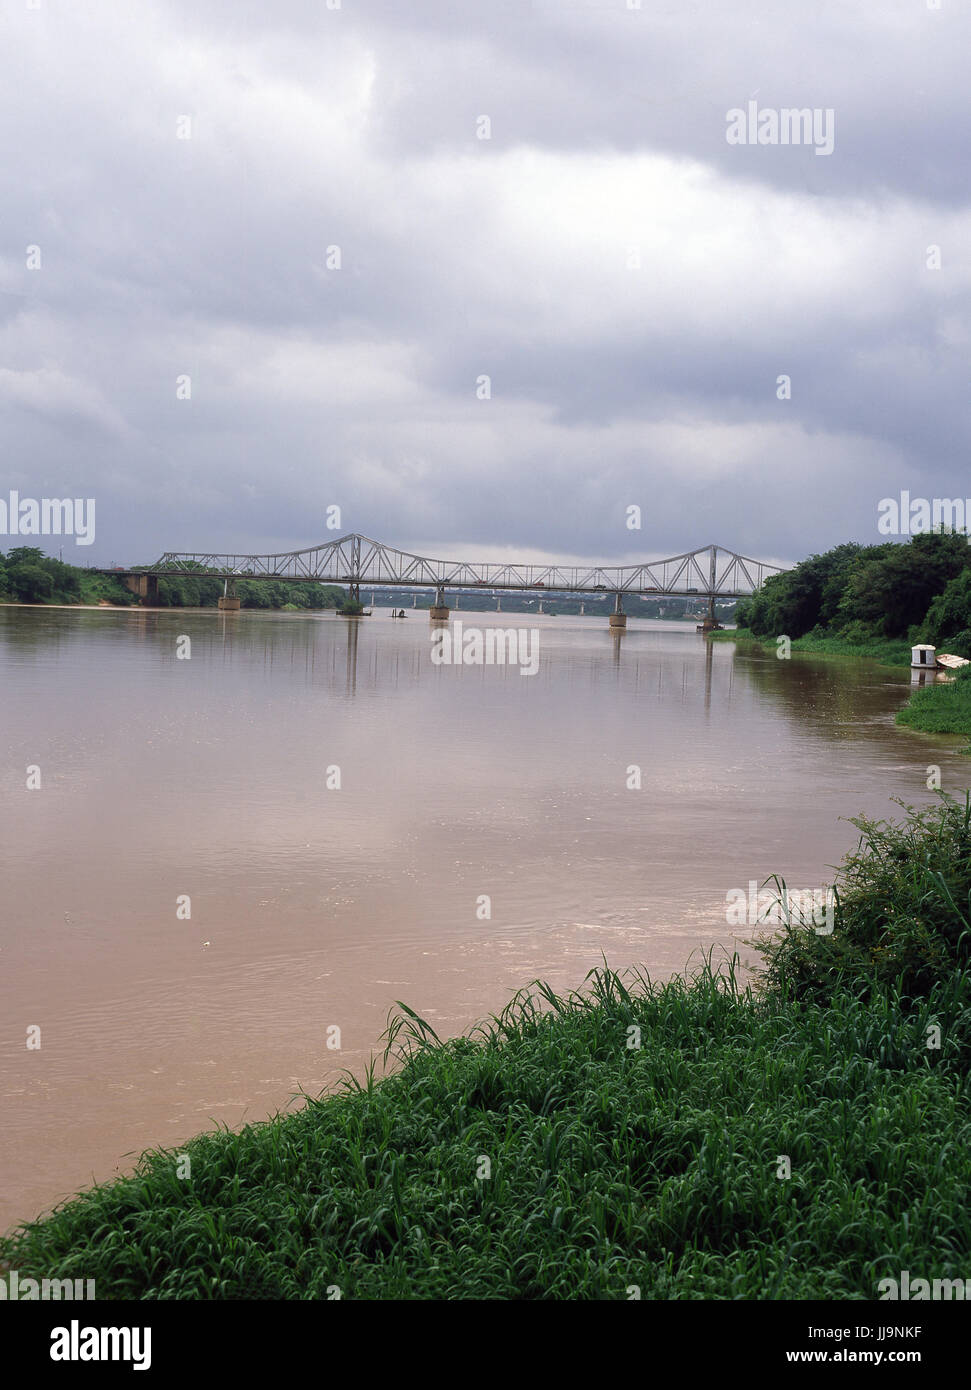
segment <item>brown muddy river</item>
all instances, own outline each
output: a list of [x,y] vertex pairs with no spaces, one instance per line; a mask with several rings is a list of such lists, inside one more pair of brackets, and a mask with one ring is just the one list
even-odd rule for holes
[[[361,1073],[398,998],[425,1016],[442,1036],[467,1030],[536,976],[570,989],[603,959],[618,969],[635,963],[661,978],[683,968],[693,951],[750,934],[726,924],[726,893],[777,872],[798,889],[823,885],[857,833],[841,816],[895,814],[891,797],[925,803],[928,764],[940,764],[945,791],[961,792],[971,779],[960,739],[924,737],[893,726],[911,677],[874,666],[707,645],[691,626],[635,621],[616,639],[601,618],[501,616],[501,624],[539,630],[539,661],[534,677],[507,667],[434,665],[426,617],[393,622],[387,609],[355,624],[332,616],[0,608],[0,616],[0,1230],[35,1215],[84,1185],[127,1169],[148,1145],[175,1146],[205,1127],[260,1119],[332,1084],[344,1068]],[[179,636],[191,637],[191,660],[177,658]],[[465,624],[497,622],[494,616],[459,613]],[[27,789],[30,767],[39,769],[40,789]],[[627,788],[635,764],[642,787]]]

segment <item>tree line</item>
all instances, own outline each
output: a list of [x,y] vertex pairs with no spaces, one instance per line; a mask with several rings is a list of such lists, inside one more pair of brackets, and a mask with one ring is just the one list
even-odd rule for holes
[[[129,606],[139,601],[119,577],[94,573],[45,555],[38,547],[17,547],[4,554],[0,551],[0,601],[49,604],[97,604],[105,602],[118,606]],[[237,593],[243,608],[295,611],[343,607],[347,598],[341,586],[280,581],[253,581],[241,579],[237,581]],[[215,607],[223,591],[223,581],[208,574],[204,567],[198,566],[198,573],[159,576],[159,607]]]
[[852,541],[803,560],[792,569],[770,577],[755,595],[738,603],[736,624],[761,637],[835,637],[853,645],[906,638],[912,643],[927,642],[971,659],[971,545],[966,534],[941,529],[913,536],[908,543],[891,542],[867,546]]

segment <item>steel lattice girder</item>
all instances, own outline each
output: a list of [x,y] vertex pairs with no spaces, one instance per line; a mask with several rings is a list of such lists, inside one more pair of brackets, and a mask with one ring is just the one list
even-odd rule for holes
[[782,568],[713,545],[680,555],[633,566],[603,567],[481,563],[438,560],[403,552],[353,533],[325,544],[298,551],[263,555],[167,552],[147,572],[189,574],[205,570],[209,576],[416,588],[485,588],[505,590],[543,589],[567,592],[614,592],[644,594],[697,594],[731,597],[753,593],[770,574],[780,573]]

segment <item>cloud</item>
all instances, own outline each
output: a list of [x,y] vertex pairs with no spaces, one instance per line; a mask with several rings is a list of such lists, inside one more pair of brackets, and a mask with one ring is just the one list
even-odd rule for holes
[[[325,506],[340,503],[348,528],[427,553],[622,560],[718,542],[754,556],[792,558],[851,537],[876,540],[876,501],[918,481],[920,495],[960,495],[971,434],[965,379],[969,290],[968,105],[962,63],[971,19],[953,7],[820,3],[808,16],[765,3],[628,8],[625,0],[341,5],[299,0],[274,8],[246,0],[71,6],[51,0],[39,11],[8,9],[0,19],[0,116],[7,137],[0,275],[0,397],[11,485],[33,495],[55,487],[98,498],[100,558],[147,559],[167,548],[296,548],[325,538]],[[729,146],[725,112],[754,98],[763,106],[833,106],[837,149],[825,159],[804,148]],[[624,508],[643,507],[644,532],[627,532]],[[42,247],[42,269],[27,268],[29,245]],[[780,376],[791,378],[791,400],[776,394]],[[181,377],[191,377],[191,399],[176,397]]]
[[0,402],[11,408],[21,407],[29,413],[58,424],[67,432],[87,426],[124,440],[128,433],[126,423],[116,410],[106,402],[96,388],[55,368],[42,368],[32,371],[18,371],[0,367]]

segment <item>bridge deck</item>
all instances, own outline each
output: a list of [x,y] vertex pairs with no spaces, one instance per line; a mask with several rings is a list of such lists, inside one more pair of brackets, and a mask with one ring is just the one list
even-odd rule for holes
[[315,582],[369,587],[493,589],[499,591],[545,589],[552,592],[666,594],[730,597],[746,596],[760,588],[765,579],[782,568],[713,545],[672,557],[626,566],[569,566],[439,560],[403,552],[356,533],[305,550],[265,555],[166,552],[156,564],[137,572],[161,575],[204,573],[214,578]]

